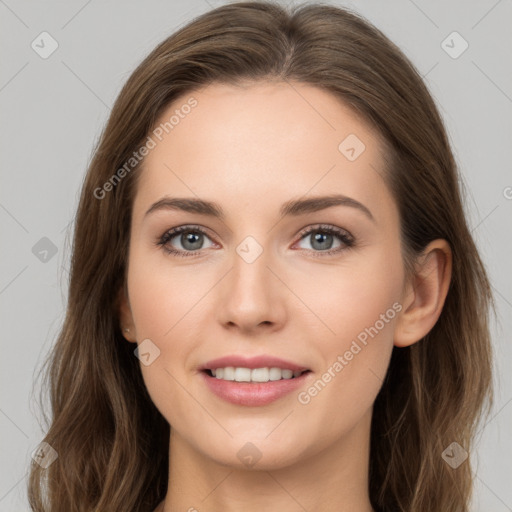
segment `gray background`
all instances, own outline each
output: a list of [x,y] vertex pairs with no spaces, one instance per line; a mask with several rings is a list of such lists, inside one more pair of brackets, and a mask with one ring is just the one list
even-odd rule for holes
[[[61,325],[64,314],[70,251],[69,242],[80,185],[95,142],[122,85],[142,58],[159,42],[197,15],[227,2],[210,0],[178,1],[28,1],[0,0],[0,38],[3,51],[0,74],[1,142],[1,178],[0,201],[1,251],[0,290],[2,345],[0,394],[0,512],[29,510],[24,492],[29,456],[43,437],[39,412],[31,394],[34,378]],[[441,109],[468,190],[467,205],[472,230],[489,271],[497,301],[498,317],[492,328],[496,359],[497,402],[476,446],[476,493],[473,511],[512,512],[512,377],[512,353],[509,337],[512,315],[511,228],[512,198],[511,148],[512,144],[512,68],[510,63],[512,7],[510,0],[460,1],[395,0],[389,1],[367,0],[358,2],[325,2],[353,7],[381,29],[404,51],[424,76]],[[41,58],[30,45],[43,30],[48,32],[60,45],[48,59]],[[455,30],[470,44],[466,51],[454,59],[445,50],[460,52],[463,41],[454,37],[441,44]]]

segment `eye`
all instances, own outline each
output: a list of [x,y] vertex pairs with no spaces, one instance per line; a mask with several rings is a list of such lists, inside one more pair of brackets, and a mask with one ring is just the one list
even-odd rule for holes
[[[194,256],[201,250],[209,247],[204,247],[203,244],[205,238],[209,238],[204,230],[198,226],[180,226],[170,230],[163,234],[157,242],[157,245],[162,246],[163,250],[170,254],[183,257]],[[172,241],[175,239],[177,244],[182,247],[174,248]]]
[[[202,249],[214,246],[214,244],[204,247],[204,242],[205,238],[210,240],[205,230],[198,226],[189,226],[180,226],[167,231],[157,240],[156,244],[169,254],[182,257],[192,257],[198,255]],[[340,252],[354,246],[355,241],[351,234],[347,231],[332,225],[319,225],[304,229],[300,234],[300,242],[309,240],[312,246],[311,250],[317,256],[326,256]],[[338,244],[333,249],[333,244],[338,240]]]
[[[340,228],[330,225],[320,225],[307,228],[300,233],[301,239],[300,241],[309,241],[311,245],[313,252],[316,252],[318,256],[328,255],[340,252],[354,246],[355,240],[349,232]],[[336,242],[336,238],[339,244],[333,248],[333,244]]]

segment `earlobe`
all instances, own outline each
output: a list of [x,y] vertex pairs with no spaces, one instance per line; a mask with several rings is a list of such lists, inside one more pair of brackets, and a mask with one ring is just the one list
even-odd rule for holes
[[120,289],[118,293],[117,304],[117,308],[119,315],[120,328],[124,338],[130,342],[136,342],[136,335],[133,317],[127,296],[126,292],[123,285]]
[[439,239],[431,242],[420,256],[416,265],[416,271],[409,284],[403,298],[404,308],[396,324],[394,336],[394,345],[400,347],[409,346],[422,339],[433,328],[441,314],[450,285],[452,266],[452,255],[450,247],[446,240]]

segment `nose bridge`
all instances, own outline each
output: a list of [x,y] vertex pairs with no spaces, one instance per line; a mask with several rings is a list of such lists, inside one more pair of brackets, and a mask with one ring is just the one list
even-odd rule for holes
[[235,253],[233,257],[233,270],[231,278],[231,284],[232,292],[236,293],[240,299],[251,302],[257,299],[263,301],[268,299],[267,294],[270,290],[271,286],[268,281],[271,277],[271,273],[267,267],[270,263],[270,251],[267,243],[264,248],[265,241],[259,242],[254,236],[248,235],[235,247]]

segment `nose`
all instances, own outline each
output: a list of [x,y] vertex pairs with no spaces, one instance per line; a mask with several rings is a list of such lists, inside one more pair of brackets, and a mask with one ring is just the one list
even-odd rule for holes
[[218,299],[217,320],[227,329],[237,329],[246,334],[254,333],[264,328],[267,333],[280,329],[285,324],[286,312],[285,302],[288,291],[279,276],[278,264],[273,260],[269,251],[264,250],[258,255],[259,250],[253,245],[248,244],[249,250],[244,252],[244,247],[242,243],[233,254],[232,267],[222,281],[218,291]]

